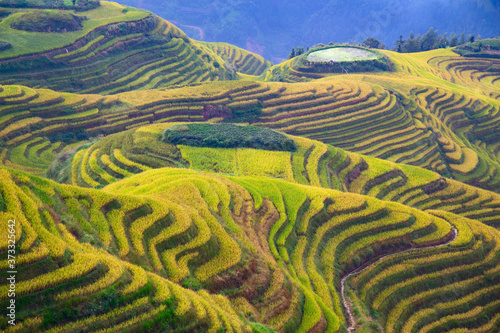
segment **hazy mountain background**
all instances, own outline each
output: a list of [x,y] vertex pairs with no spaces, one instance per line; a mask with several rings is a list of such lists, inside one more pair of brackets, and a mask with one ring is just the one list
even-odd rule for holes
[[227,42],[260,54],[276,62],[287,56],[293,46],[311,46],[318,43],[361,41],[367,36],[378,38],[391,48],[402,33],[406,37],[412,29],[415,34],[424,34],[431,26],[440,33],[451,32],[470,34],[479,34],[484,38],[500,35],[500,0],[418,0],[414,1],[392,0],[361,0],[357,1],[329,0],[301,1],[296,0],[123,0],[117,0],[120,3],[145,9],[175,23],[191,37],[199,40]]

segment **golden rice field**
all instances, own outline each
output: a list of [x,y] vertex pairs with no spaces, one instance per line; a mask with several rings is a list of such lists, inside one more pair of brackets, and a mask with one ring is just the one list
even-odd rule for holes
[[[10,151],[10,146],[28,143],[34,137],[23,132],[27,128],[48,128],[53,132],[66,132],[78,125],[90,136],[106,135],[153,123],[188,121],[213,121],[245,119],[253,124],[320,141],[354,152],[395,162],[418,166],[484,189],[498,191],[500,182],[499,165],[500,144],[497,135],[500,124],[498,100],[469,88],[472,83],[448,76],[454,83],[444,80],[438,71],[443,67],[432,67],[436,57],[431,57],[424,66],[412,59],[412,55],[403,55],[415,65],[415,73],[422,73],[423,68],[429,70],[424,75],[410,79],[409,68],[401,64],[401,72],[363,75],[359,74],[328,76],[320,80],[302,83],[291,83],[236,81],[215,82],[185,87],[128,92],[104,98],[98,112],[74,107],[74,101],[80,97],[48,90],[32,89],[21,86],[3,86],[2,100],[11,105],[5,107],[0,133]],[[60,106],[60,113],[28,111],[26,100],[33,106],[48,111]],[[403,62],[399,53],[393,60]]]
[[500,227],[500,195],[442,177],[437,173],[420,168],[369,157],[350,152],[313,140],[293,136],[298,148],[295,152],[272,151],[247,148],[211,148],[180,145],[176,146],[160,141],[161,133],[171,124],[159,124],[129,130],[118,134],[111,135],[85,149],[80,149],[72,162],[72,184],[84,187],[101,187],[147,170],[165,167],[181,167],[203,172],[217,173],[238,176],[261,176],[284,180],[294,183],[332,189],[365,195],[387,201],[393,201],[424,210],[437,208],[466,217],[471,217],[491,226]]
[[[21,172],[2,169],[0,188],[3,218],[15,218],[19,225],[16,235],[20,251],[18,258],[19,282],[17,290],[23,311],[19,321],[34,330],[67,331],[90,325],[96,329],[142,329],[159,327],[159,318],[167,318],[194,331],[214,330],[249,331],[256,321],[278,330],[322,328],[323,332],[341,330],[347,326],[338,282],[346,273],[380,255],[411,248],[416,250],[387,257],[349,281],[349,288],[357,292],[365,304],[380,315],[380,323],[388,330],[399,331],[403,326],[452,328],[464,321],[471,327],[489,325],[494,327],[497,318],[490,316],[492,322],[458,316],[464,312],[495,314],[498,308],[489,295],[497,293],[499,232],[478,221],[440,210],[422,210],[361,195],[293,183],[268,177],[242,176],[227,176],[175,168],[161,168],[144,172],[111,184],[100,190],[63,185]],[[71,299],[92,300],[78,313],[60,313],[56,310]],[[85,309],[112,296],[114,303],[89,318]],[[443,300],[430,308],[428,302],[406,303],[421,298]],[[455,229],[459,234],[447,246],[433,250],[434,245],[447,242]],[[55,310],[56,321],[38,315]],[[446,317],[435,315],[437,304],[443,308]]]
[[[150,13],[103,1],[102,6],[88,12],[82,30],[56,36],[10,29],[19,9],[0,23],[0,40],[16,39],[11,50],[0,52],[0,229],[16,242],[16,326],[10,326],[4,313],[0,317],[0,330],[7,332],[388,332],[499,332],[500,322],[500,59],[460,57],[448,49],[409,54],[381,51],[392,63],[392,71],[333,74],[296,66],[300,59],[291,59],[275,66],[260,56],[225,43],[191,41],[178,27]],[[238,147],[226,148],[162,142],[163,132],[173,124],[182,129],[191,122],[251,124],[281,132],[295,141],[295,149],[286,151]],[[0,238],[0,265],[5,272],[10,269],[8,237]],[[8,280],[0,281],[0,309],[10,305]],[[15,221],[15,230],[9,228],[8,220]]]

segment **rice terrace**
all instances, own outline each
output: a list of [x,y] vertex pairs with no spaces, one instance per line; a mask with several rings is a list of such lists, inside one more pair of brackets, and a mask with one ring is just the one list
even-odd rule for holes
[[277,64],[231,44],[193,40],[172,23],[148,11],[106,1],[0,0],[0,264],[3,277],[0,281],[1,332],[410,332],[500,332],[500,58],[500,39],[494,38],[471,41],[462,45],[408,53],[350,45],[318,45]]

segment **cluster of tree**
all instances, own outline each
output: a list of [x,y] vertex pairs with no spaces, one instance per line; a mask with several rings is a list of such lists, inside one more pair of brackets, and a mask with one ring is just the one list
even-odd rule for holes
[[453,47],[467,43],[472,43],[476,40],[481,40],[481,36],[479,34],[477,38],[473,35],[466,36],[463,31],[459,38],[456,33],[452,33],[448,38],[447,33],[439,35],[438,31],[431,28],[422,36],[419,35],[415,36],[413,32],[410,32],[408,39],[403,39],[402,34],[396,42],[393,50],[399,52],[406,53],[426,51],[439,48]]
[[386,45],[381,41],[377,39],[372,37],[368,37],[362,42],[362,46],[369,47],[367,48],[381,49],[385,49],[386,47]]
[[304,50],[304,47],[295,47],[297,48],[292,48],[292,49],[288,56],[288,59],[290,59],[300,55],[308,51],[309,49],[309,47],[308,46],[306,50]]

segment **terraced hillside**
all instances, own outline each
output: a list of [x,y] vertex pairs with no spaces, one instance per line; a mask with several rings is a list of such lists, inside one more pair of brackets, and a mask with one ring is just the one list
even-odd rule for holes
[[130,130],[109,136],[88,147],[84,146],[75,154],[70,167],[62,169],[57,163],[53,170],[63,170],[56,178],[62,178],[75,185],[86,187],[101,187],[141,172],[164,167],[187,168],[205,172],[212,172],[242,176],[261,176],[281,179],[294,183],[309,185],[365,195],[388,201],[394,201],[423,210],[430,209],[438,209],[475,219],[492,226],[500,228],[500,195],[463,184],[457,181],[444,178],[438,174],[416,167],[398,164],[353,153],[319,142],[298,137],[292,137],[298,147],[296,151],[275,151],[246,148],[223,148],[195,147],[169,144],[161,141],[162,133],[172,124],[158,124]]
[[[0,228],[9,238],[0,239],[0,264],[4,271],[16,269],[16,326],[0,315],[0,330],[8,332],[394,332],[496,332],[500,331],[500,59],[462,57],[448,49],[409,54],[389,52],[374,53],[385,71],[369,71],[355,60],[338,71],[335,63],[321,61],[319,67],[298,58],[271,67],[265,59],[227,44],[198,42],[188,38],[179,28],[147,12],[111,3],[27,0],[26,4],[44,9],[4,7],[0,27]],[[0,281],[0,307],[6,309],[12,302],[9,280]],[[337,46],[319,50],[322,56],[345,56]],[[355,50],[356,55],[366,56],[365,50]],[[68,22],[74,31],[61,28]],[[9,261],[14,249],[16,262]]]
[[261,56],[255,54],[227,43],[199,43],[210,49],[232,65],[237,72],[250,75],[261,75],[264,71],[273,64],[270,61],[266,60]]
[[[99,191],[61,185],[22,173],[1,169],[2,216],[17,220],[18,261],[17,303],[22,305],[17,324],[30,330],[68,331],[85,327],[95,330],[153,330],[175,326],[191,331],[246,331],[265,328],[252,322],[257,321],[281,330],[318,331],[336,331],[349,325],[343,313],[353,306],[344,301],[340,280],[347,273],[383,253],[388,254],[410,248],[422,248],[388,257],[357,276],[352,285],[381,317],[380,322],[388,331],[404,325],[443,327],[495,327],[498,322],[498,304],[482,295],[496,293],[498,273],[498,231],[476,221],[437,211],[430,214],[400,205],[357,195],[264,178],[210,175],[182,169],[163,169],[151,170],[115,183]],[[406,299],[431,298],[450,289],[445,283],[453,279],[453,291],[442,305],[447,317],[437,317],[427,303],[409,309],[404,303],[390,303],[404,293]],[[404,277],[399,274],[401,262],[407,256],[405,265],[415,265]],[[63,311],[67,302],[83,304],[77,312]],[[391,278],[385,271],[396,274],[396,279]],[[360,279],[368,280],[370,284],[359,283]],[[371,302],[371,294],[380,296]],[[2,303],[8,302],[5,291]],[[6,328],[5,318],[0,324]],[[449,242],[449,246],[437,246]]]
[[125,91],[158,88],[173,85],[182,85],[199,82],[230,79],[236,76],[235,69],[252,74],[261,72],[269,66],[262,58],[252,53],[232,47],[233,54],[245,55],[245,59],[234,58],[235,68],[226,65],[222,58],[212,51],[210,44],[201,43],[191,40],[174,25],[150,13],[103,1],[99,8],[83,12],[74,12],[76,16],[82,19],[83,28],[79,31],[61,33],[35,32],[18,30],[11,24],[21,19],[24,12],[32,13],[37,11],[30,9],[9,9],[10,15],[0,22],[0,40],[10,43],[12,48],[0,52],[0,83],[5,84],[13,83],[70,92],[112,94]]
[[[190,87],[118,94],[112,97],[87,96],[88,99],[102,99],[95,111],[89,113],[89,107],[72,106],[71,98],[77,99],[82,97],[43,90],[35,90],[18,86],[4,86],[2,95],[6,105],[0,135],[6,144],[5,156],[18,155],[11,149],[26,150],[18,146],[31,142],[39,136],[50,137],[53,143],[68,132],[83,131],[84,136],[106,135],[144,124],[178,121],[243,121],[324,142],[343,149],[395,162],[419,166],[495,192],[499,189],[500,175],[499,171],[500,145],[497,129],[500,125],[499,102],[478,94],[473,94],[464,87],[454,90],[447,86],[413,85],[398,84],[397,89],[393,88],[400,79],[382,76],[355,75],[349,80],[345,76],[335,76],[331,80],[305,83],[264,83],[244,81],[230,81],[222,83],[207,83]],[[41,132],[36,131],[40,127],[45,129]]]
[[[148,13],[105,2],[100,8],[84,12],[90,19],[83,21],[83,30],[63,34],[26,32],[13,29],[9,25],[20,13],[14,12],[0,23],[5,28],[0,40],[16,37],[13,47],[0,53],[4,82],[48,87],[52,89],[90,93],[113,94],[133,90],[109,99],[93,112],[86,108],[67,107],[64,101],[56,106],[47,102],[60,93],[45,90],[33,92],[28,89],[6,85],[2,95],[6,108],[0,126],[10,131],[0,133],[10,155],[10,150],[25,151],[20,145],[31,145],[36,137],[48,137],[39,128],[48,128],[56,136],[49,136],[51,144],[65,145],[57,135],[79,134],[79,138],[114,133],[135,126],[158,122],[177,121],[220,121],[247,122],[324,142],[351,151],[396,162],[419,166],[485,189],[497,191],[500,183],[499,163],[500,145],[498,131],[500,124],[499,59],[461,57],[447,49],[414,54],[401,54],[385,51],[385,56],[392,64],[392,72],[337,75],[315,71],[300,72],[297,57],[273,67],[260,78],[266,80],[284,80],[292,83],[259,82],[257,77],[248,75],[261,73],[269,64],[260,57],[225,44],[202,43],[190,40],[175,26]],[[218,83],[195,83],[200,81],[236,78],[236,70],[241,72],[242,81]],[[172,88],[162,91],[148,89],[187,83],[194,87]],[[35,114],[28,108],[38,106],[51,112]],[[26,44],[35,45],[36,54],[27,55]],[[85,111],[66,123],[66,114]],[[44,96],[32,101],[33,95]]]

